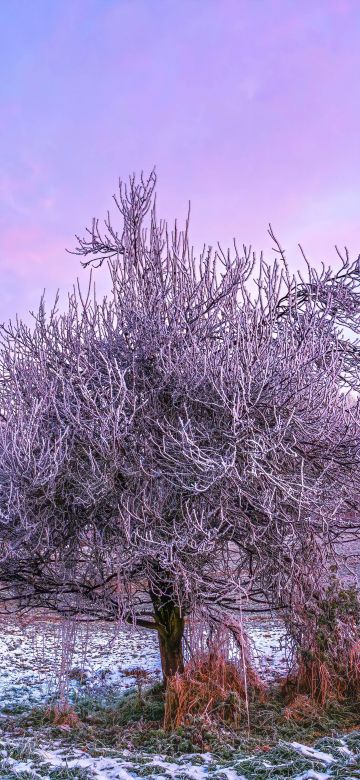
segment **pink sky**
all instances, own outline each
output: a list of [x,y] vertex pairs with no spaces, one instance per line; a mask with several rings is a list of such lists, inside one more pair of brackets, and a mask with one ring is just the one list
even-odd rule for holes
[[50,301],[58,287],[68,290],[78,274],[85,278],[76,258],[67,255],[64,247],[73,248],[75,233],[82,233],[94,215],[105,216],[119,177],[157,166],[159,215],[184,219],[189,198],[192,204],[192,234],[195,245],[220,242],[230,246],[233,238],[272,253],[266,231],[269,220],[287,251],[292,268],[301,262],[296,247],[299,240],[314,263],[336,262],[335,243],[357,255],[360,251],[360,4],[359,0],[117,0],[2,0],[0,7],[2,42],[0,53],[0,215],[1,321],[36,308],[44,287]]

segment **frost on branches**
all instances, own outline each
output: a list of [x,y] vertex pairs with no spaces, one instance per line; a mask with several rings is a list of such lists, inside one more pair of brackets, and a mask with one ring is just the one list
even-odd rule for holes
[[119,620],[158,630],[165,679],[183,668],[182,640],[186,618],[197,613],[221,624],[250,609],[282,608],[290,614],[295,591],[296,604],[327,587],[326,571],[337,562],[338,541],[359,537],[359,379],[360,263],[338,253],[338,270],[312,268],[303,256],[306,275],[290,275],[282,248],[270,229],[276,255],[271,263],[255,257],[250,247],[228,251],[205,249],[197,259],[188,241],[189,217],[183,232],[157,221],[154,195],[155,173],[148,180],[131,178],[115,200],[122,224],[114,228],[108,215],[103,234],[96,219],[75,250],[84,266],[92,265],[111,276],[111,294],[99,302],[91,284],[87,296],[75,289],[63,314],[55,304],[48,316],[42,301],[32,329],[19,320],[1,328],[0,523],[0,598],[3,611],[43,607],[85,619]]

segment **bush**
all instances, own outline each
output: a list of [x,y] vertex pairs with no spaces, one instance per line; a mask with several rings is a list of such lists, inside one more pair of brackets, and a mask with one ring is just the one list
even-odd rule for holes
[[360,696],[360,609],[359,596],[355,588],[342,589],[335,579],[320,598],[315,595],[307,606],[294,610],[291,620],[293,624],[290,628],[295,639],[296,649],[296,665],[285,686],[289,691],[293,690],[299,693],[308,695],[322,706],[328,701]]

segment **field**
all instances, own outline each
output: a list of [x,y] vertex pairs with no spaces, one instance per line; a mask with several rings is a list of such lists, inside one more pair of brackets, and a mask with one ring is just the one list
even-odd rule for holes
[[[27,625],[6,621],[1,626],[0,711],[0,777],[12,780],[19,778],[50,780],[70,779],[127,780],[142,778],[185,780],[259,780],[285,778],[296,780],[338,778],[353,780],[360,777],[360,724],[356,730],[356,713],[350,712],[351,732],[344,736],[336,734],[334,718],[315,719],[311,727],[303,723],[290,723],[282,730],[276,726],[279,713],[273,705],[251,714],[253,723],[249,735],[244,729],[237,741],[230,741],[227,734],[208,735],[200,742],[195,729],[179,729],[171,736],[163,732],[161,699],[158,694],[159,660],[156,638],[149,632],[109,628],[105,625],[83,629],[73,638],[70,627],[64,628],[54,620],[32,620]],[[267,624],[257,618],[248,624],[257,664],[263,678],[270,682],[287,667],[281,624]],[[62,656],[62,633],[68,630],[67,647],[72,649],[68,696],[72,708],[58,712],[50,706],[57,686],[65,686],[60,671],[67,659]],[[139,691],[136,669],[144,669],[149,691]]]

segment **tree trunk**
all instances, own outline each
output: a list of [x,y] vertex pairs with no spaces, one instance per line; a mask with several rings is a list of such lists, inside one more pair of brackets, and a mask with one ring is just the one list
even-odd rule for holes
[[165,688],[169,678],[178,672],[182,674],[184,667],[182,641],[184,629],[184,622],[182,618],[174,612],[171,629],[164,632],[159,626],[158,631],[162,670]]
[[170,598],[155,596],[151,594],[155,617],[158,633],[163,679],[165,687],[169,678],[178,672],[182,673],[184,669],[184,665],[182,641],[184,632],[184,619],[181,615],[178,606],[176,606]]

